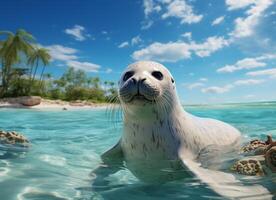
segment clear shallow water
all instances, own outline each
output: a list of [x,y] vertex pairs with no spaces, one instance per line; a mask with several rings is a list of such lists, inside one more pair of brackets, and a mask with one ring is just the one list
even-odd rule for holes
[[[116,143],[120,136],[122,128],[122,122],[115,123],[111,121],[106,114],[105,110],[100,109],[96,110],[83,110],[65,111],[53,110],[49,111],[21,109],[0,109],[0,129],[7,130],[14,130],[23,133],[31,140],[32,146],[28,152],[19,154],[7,154],[0,150],[0,200],[7,200],[20,199],[45,200],[74,199],[181,199],[185,198],[200,199],[223,199],[215,193],[210,190],[207,186],[192,178],[180,181],[157,186],[153,185],[145,185],[138,180],[127,170],[123,170],[110,177],[110,185],[103,190],[95,192],[91,187],[92,179],[90,172],[100,164],[100,154]],[[190,106],[185,109],[196,115],[206,117],[210,117],[222,120],[231,124],[239,128],[248,139],[258,137],[265,139],[266,134],[271,133],[276,139],[276,103],[262,103],[258,104],[243,104],[212,106]],[[275,177],[255,180],[262,183],[270,188],[276,188]]]

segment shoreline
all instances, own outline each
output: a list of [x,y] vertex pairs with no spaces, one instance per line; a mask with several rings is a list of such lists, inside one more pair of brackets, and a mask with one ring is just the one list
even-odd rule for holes
[[102,108],[106,108],[112,105],[113,104],[107,103],[95,103],[87,101],[83,101],[79,100],[71,102],[60,100],[55,100],[45,99],[41,98],[41,102],[37,105],[31,106],[27,106],[23,105],[20,103],[21,97],[18,97],[14,98],[6,98],[0,99],[0,109],[3,108],[17,108],[36,109],[59,109],[63,110],[82,109],[89,109]]

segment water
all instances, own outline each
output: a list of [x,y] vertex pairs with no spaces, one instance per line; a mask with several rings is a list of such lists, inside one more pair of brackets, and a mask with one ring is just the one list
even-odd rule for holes
[[[92,180],[91,171],[100,165],[100,154],[117,142],[120,136],[122,129],[122,124],[120,121],[116,123],[112,122],[107,116],[105,110],[101,109],[91,110],[78,110],[68,111],[52,110],[48,111],[42,110],[16,109],[0,109],[0,129],[7,130],[14,130],[23,133],[31,140],[32,146],[28,152],[17,154],[7,154],[0,150],[0,200],[7,200],[20,199],[33,200],[87,199],[181,199],[185,198],[198,199],[223,199],[198,180],[193,178],[163,185],[145,185],[138,180],[126,169],[115,174],[110,177],[110,184],[105,188],[100,191],[95,191],[91,186]],[[254,104],[243,104],[212,106],[188,106],[186,110],[199,116],[215,118],[229,123],[239,128],[248,139],[256,137],[265,139],[267,133],[272,134],[276,139],[276,103],[270,102],[266,103]],[[256,180],[275,190],[276,186],[276,179],[271,177]]]

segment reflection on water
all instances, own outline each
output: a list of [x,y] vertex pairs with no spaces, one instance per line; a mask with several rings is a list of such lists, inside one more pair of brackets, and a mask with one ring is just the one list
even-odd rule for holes
[[[189,178],[161,185],[147,185],[139,182],[126,168],[109,177],[105,185],[100,188],[91,188],[92,178],[91,171],[100,165],[100,154],[116,143],[120,136],[122,128],[122,122],[114,123],[109,120],[104,110],[88,110],[60,111],[56,110],[48,111],[20,109],[0,109],[0,129],[22,132],[30,139],[32,146],[30,150],[22,153],[18,152],[7,153],[4,149],[0,150],[0,200],[25,199],[31,200],[90,199],[181,199],[185,198],[200,199],[225,199],[209,189],[208,185],[202,183],[196,178]],[[216,118],[232,124],[241,130],[248,140],[255,137],[266,138],[266,134],[271,133],[276,139],[276,103],[266,103],[264,104],[248,104],[220,106],[201,107],[191,106],[185,109],[199,116]],[[275,194],[276,177],[265,177],[259,178],[239,176],[237,177],[245,184],[260,183],[266,187]],[[238,159],[229,154],[225,153],[216,164],[210,163],[215,168],[227,170],[232,161]]]

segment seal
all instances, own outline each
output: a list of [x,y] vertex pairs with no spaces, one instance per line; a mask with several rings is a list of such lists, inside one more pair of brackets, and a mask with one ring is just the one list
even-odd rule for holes
[[[118,171],[125,164],[128,169],[138,178],[144,182],[157,183],[188,177],[192,175],[196,176],[204,182],[209,184],[216,191],[223,195],[232,197],[248,195],[250,189],[244,188],[234,189],[230,186],[223,190],[218,180],[230,183],[239,182],[230,174],[211,170],[200,167],[199,158],[203,150],[205,156],[209,157],[206,150],[210,146],[220,150],[226,147],[239,147],[241,134],[237,129],[226,123],[214,119],[195,117],[184,110],[177,95],[175,81],[168,69],[158,63],[150,61],[141,61],[129,65],[123,73],[118,83],[119,87],[118,91],[119,99],[123,112],[124,121],[123,133],[119,142],[112,148],[102,155],[102,159],[106,166],[105,170],[110,169],[109,173],[101,173],[105,175]],[[252,186],[252,191],[256,194],[260,194],[262,190]],[[101,169],[94,171],[99,179]],[[239,194],[234,195],[235,191]]]

